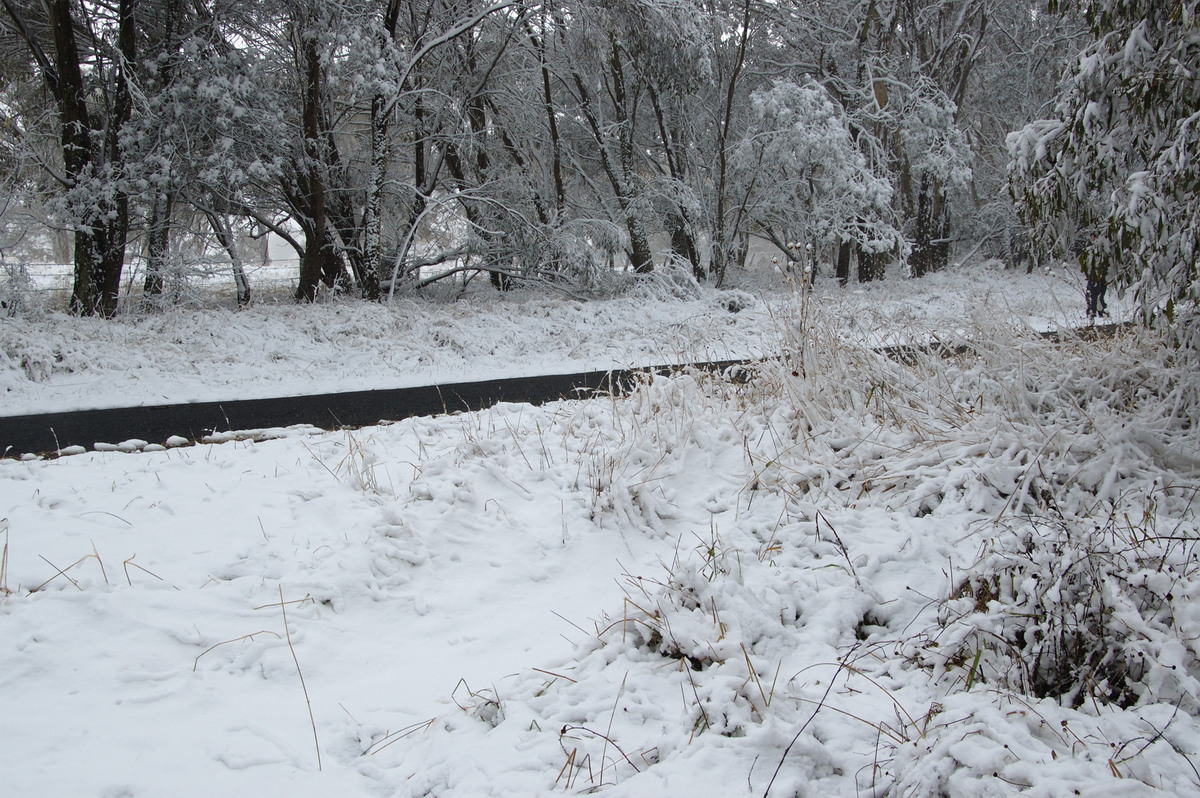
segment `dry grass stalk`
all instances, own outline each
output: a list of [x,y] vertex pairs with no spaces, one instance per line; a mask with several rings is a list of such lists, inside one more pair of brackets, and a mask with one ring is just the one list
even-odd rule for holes
[[283,597],[282,586],[279,586],[280,606],[287,643],[297,670],[305,700],[311,726],[319,771],[323,770],[318,735],[310,697],[305,682],[299,661],[292,640],[286,617],[286,603]]
[[134,562],[136,553],[123,561],[123,568],[129,585],[132,586],[132,583],[129,572],[129,567],[132,566],[161,581],[165,581],[161,576]]
[[8,585],[9,536],[9,522],[7,518],[2,518],[0,521],[0,529],[4,534],[4,542],[2,550],[0,554],[0,593],[6,595],[11,595],[12,591]]
[[206,649],[194,658],[193,673],[197,670],[199,660],[208,653],[221,646],[233,643],[247,640],[252,641],[256,636],[265,634],[280,639],[280,636],[275,632],[268,630],[261,630],[217,643]]

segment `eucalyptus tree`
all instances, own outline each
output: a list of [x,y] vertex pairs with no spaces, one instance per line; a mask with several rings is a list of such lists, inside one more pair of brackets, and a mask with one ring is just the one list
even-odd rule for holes
[[771,50],[763,56],[784,76],[797,81],[812,80],[825,87],[844,110],[849,129],[873,174],[886,177],[893,186],[893,203],[902,223],[907,242],[886,254],[845,237],[838,245],[837,276],[847,278],[851,253],[857,250],[860,280],[879,276],[885,257],[906,260],[912,273],[920,275],[945,263],[950,236],[948,191],[965,185],[970,176],[970,148],[961,121],[960,104],[971,86],[988,20],[985,0],[837,0],[819,4],[781,4],[770,9]]
[[68,263],[72,258],[68,235],[40,235],[50,227],[47,200],[59,192],[52,174],[61,174],[61,146],[54,133],[57,129],[57,115],[46,101],[46,92],[40,78],[29,69],[29,57],[26,45],[3,26],[4,17],[0,14],[0,198],[0,257],[7,259],[6,270],[13,269],[11,256]]
[[644,273],[654,268],[647,224],[648,209],[642,201],[643,180],[637,169],[636,136],[644,90],[641,74],[632,63],[627,37],[648,21],[636,19],[639,12],[653,14],[655,6],[636,2],[614,4],[610,10],[599,3],[581,2],[569,8],[558,8],[558,76],[571,107],[566,118],[575,123],[568,129],[569,154],[576,177],[582,181],[577,190],[585,189],[598,204],[598,211],[625,229],[627,259],[635,272]]
[[[734,186],[731,171],[731,154],[747,122],[745,96],[755,87],[753,77],[755,60],[752,56],[761,39],[766,38],[764,49],[778,43],[768,25],[769,19],[753,0],[711,0],[708,5],[708,21],[714,52],[714,92],[710,97],[706,115],[711,119],[710,146],[715,158],[706,172],[707,217],[711,235],[711,265],[713,278],[717,285],[723,284],[728,268],[744,264],[749,244],[746,213],[746,191]],[[771,10],[774,4],[766,3],[766,9]]]
[[3,0],[7,24],[24,43],[29,61],[53,101],[57,120],[60,163],[54,177],[60,188],[56,211],[61,223],[74,231],[74,278],[70,304],[74,313],[109,316],[116,313],[129,221],[129,200],[120,136],[132,113],[134,78],[131,72],[138,59],[135,0],[121,0],[109,5],[76,0],[47,0],[38,3]]
[[487,100],[497,67],[523,15],[522,4],[514,0],[426,0],[407,2],[391,0],[362,17],[367,34],[354,47],[369,95],[347,106],[369,121],[368,185],[362,210],[361,241],[365,296],[380,296],[381,279],[390,280],[389,296],[401,282],[410,285],[423,266],[465,256],[473,247],[452,245],[440,253],[418,254],[418,238],[427,237],[435,221],[456,213],[449,207],[456,204],[474,235],[474,249],[493,238],[494,227],[484,219],[493,209],[473,186],[481,181],[487,184],[493,135]]
[[188,26],[182,0],[165,0],[151,8],[157,12],[143,22],[143,29],[149,33],[147,37],[159,50],[143,60],[145,66],[136,97],[141,100],[141,114],[136,114],[128,127],[125,158],[131,161],[129,139],[133,138],[144,157],[142,175],[133,178],[136,182],[140,177],[149,194],[146,228],[146,274],[144,292],[147,297],[160,297],[164,290],[169,266],[172,214],[177,192],[177,183],[172,177],[173,151],[177,146],[175,137],[168,130],[159,131],[154,129],[158,120],[169,115],[169,108],[162,107],[162,101],[172,90],[183,59],[184,40]]
[[758,90],[751,95],[752,123],[736,152],[735,170],[746,189],[746,210],[755,232],[767,238],[791,259],[813,268],[816,254],[844,242],[855,242],[862,251],[872,253],[897,251],[903,247],[902,235],[895,225],[891,207],[893,190],[887,178],[875,173],[855,141],[844,109],[832,99],[827,89],[813,82],[801,85],[788,81],[778,81],[770,88]]
[[661,142],[662,129],[654,113],[663,111],[662,97],[686,90],[705,70],[705,50],[698,6],[688,0],[619,0],[615,2],[584,1],[546,4],[541,18],[544,31],[534,44],[545,64],[543,102],[557,120],[553,131],[556,164],[567,176],[556,181],[566,184],[566,203],[573,205],[571,217],[605,219],[620,229],[625,259],[636,273],[646,273],[654,268],[651,235],[663,227],[658,214],[664,210],[678,221],[681,212],[657,160],[649,151]]
[[211,7],[203,32],[189,40],[191,73],[177,78],[163,98],[166,106],[185,109],[179,122],[191,147],[180,173],[188,176],[189,200],[202,214],[237,268],[236,227],[247,225],[275,234],[295,250],[299,263],[295,294],[297,301],[315,301],[322,288],[344,291],[356,282],[366,290],[379,282],[366,274],[366,224],[379,225],[365,216],[370,176],[369,108],[377,71],[371,56],[378,54],[371,25],[378,21],[377,4],[358,0],[265,0],[251,6]]
[[[467,29],[449,39],[434,52],[425,55],[414,72],[425,79],[422,109],[433,112],[437,122],[429,131],[429,144],[434,147],[443,170],[442,190],[453,200],[465,229],[458,254],[490,273],[494,286],[508,288],[513,277],[523,272],[517,263],[523,254],[513,248],[519,239],[511,235],[512,229],[529,223],[512,203],[520,197],[508,184],[514,176],[500,154],[507,133],[498,114],[498,74],[508,71],[509,51],[524,34],[525,14],[523,8],[510,13],[488,13]],[[456,11],[460,18],[486,7],[476,3],[460,2]]]
[[[609,259],[619,253],[636,272],[650,271],[655,261],[651,237],[667,227],[697,269],[699,265],[694,189],[681,180],[684,146],[661,138],[677,128],[676,99],[696,84],[703,57],[695,4],[682,0],[660,3],[632,0],[615,3],[587,1],[523,3],[493,14],[428,57],[410,74],[413,82],[404,105],[414,123],[412,174],[442,180],[430,186],[455,199],[468,232],[464,252],[502,288],[515,278],[587,283],[599,277]],[[423,208],[432,200],[428,189],[414,193]]]
[[[952,238],[949,191],[967,186],[971,177],[970,150],[962,122],[963,108],[986,40],[990,17],[987,0],[905,0],[895,5],[895,19],[889,32],[880,21],[880,47],[887,47],[892,39],[899,58],[893,73],[902,80],[899,107],[892,127],[898,134],[899,186],[906,218],[910,220],[912,248],[908,261],[912,275],[919,276],[947,265]],[[885,113],[889,103],[888,80],[874,83],[876,105]]]
[[[113,3],[79,2],[32,3],[6,0],[3,19],[10,39],[18,39],[53,105],[49,118],[58,130],[58,149],[51,158],[39,157],[39,109],[30,96],[24,96],[19,115],[30,127],[23,136],[22,157],[34,159],[57,188],[50,204],[55,216],[51,223],[69,231],[73,239],[74,281],[70,308],[79,313],[115,314],[129,244],[145,240],[147,258],[146,296],[153,297],[163,291],[173,228],[190,207],[212,208],[215,196],[228,196],[237,185],[236,174],[251,162],[248,143],[265,139],[261,113],[242,113],[257,101],[242,68],[245,63],[215,32],[215,19],[230,16],[239,6],[228,2],[190,3],[179,0],[148,0]],[[238,292],[246,299],[244,274]]]
[[[435,138],[445,114],[430,107],[445,107],[458,99],[439,87],[428,87],[430,54],[470,29],[492,9],[507,7],[507,2],[481,9],[478,4],[453,0],[376,3],[367,0],[271,0],[258,4],[252,27],[239,34],[262,64],[259,87],[281,124],[273,140],[278,164],[258,183],[247,207],[254,219],[288,240],[300,258],[296,300],[314,301],[323,287],[341,292],[355,282],[366,297],[379,298],[386,230],[394,230],[392,246],[398,249],[411,242],[431,198],[442,183],[442,151]],[[403,137],[411,145],[406,156],[395,144]],[[292,226],[299,228],[300,237],[290,236]]]
[[[1197,2],[1185,0],[1097,0],[1093,3],[1064,0],[1051,8],[1066,14],[1080,14],[1092,37],[1068,68],[1051,115],[1024,127],[1010,137],[1013,191],[1019,210],[1032,227],[1034,243],[1043,253],[1063,255],[1064,230],[1076,230],[1080,263],[1089,283],[1089,295],[1101,292],[1108,279],[1134,287],[1147,318],[1159,313],[1174,322],[1178,311],[1194,323],[1194,305],[1200,298],[1200,167],[1194,154],[1200,151],[1200,25]],[[1193,351],[1200,347],[1200,335],[1193,324],[1189,326]]]
[[382,250],[382,231],[387,173],[391,142],[389,135],[391,120],[388,95],[397,89],[393,78],[398,72],[396,38],[401,8],[401,0],[388,0],[376,25],[358,45],[374,61],[376,68],[369,82],[370,109],[369,114],[369,182],[362,213],[362,253],[360,281],[363,298],[377,300],[381,298]]
[[330,217],[342,160],[334,129],[336,111],[330,89],[331,69],[339,43],[338,36],[345,9],[342,3],[327,3],[314,0],[280,0],[271,16],[256,20],[260,46],[267,48],[278,74],[275,90],[289,130],[283,168],[276,178],[280,197],[304,235],[295,298],[300,301],[314,301],[323,282],[329,289],[345,284],[343,255],[335,245],[336,228]]
[[[475,156],[466,160],[473,177],[469,185],[463,178],[460,157],[453,160],[457,189],[465,204],[477,208],[488,217],[486,226],[476,225],[477,238],[488,241],[493,283],[503,289],[511,286],[514,278],[587,280],[594,273],[596,246],[581,241],[580,231],[568,211],[562,132],[559,123],[561,88],[553,77],[548,55],[555,42],[560,21],[554,9],[545,3],[528,7],[512,19],[493,49],[508,53],[502,66],[489,57],[487,72],[495,77],[474,92],[468,117],[472,138],[468,148]],[[475,61],[476,45],[471,41],[469,61]],[[480,75],[478,68],[468,74]]]
[[702,239],[708,234],[704,197],[711,159],[706,155],[712,145],[712,104],[720,99],[716,48],[719,42],[703,4],[694,0],[659,0],[651,10],[634,5],[620,21],[624,31],[618,48],[625,54],[637,85],[643,93],[639,100],[641,117],[630,127],[635,140],[633,147],[640,158],[634,169],[643,177],[642,189],[655,231],[669,238],[671,252],[698,278],[706,277],[702,254]]
[[278,171],[278,142],[282,132],[278,110],[264,104],[261,89],[264,66],[257,54],[245,46],[240,31],[250,27],[252,17],[245,15],[243,4],[222,0],[208,4],[185,3],[181,0],[164,0],[149,6],[142,27],[152,48],[143,61],[133,118],[127,126],[124,146],[129,178],[142,219],[146,243],[145,299],[157,303],[169,279],[176,282],[183,277],[172,255],[175,240],[185,233],[203,239],[203,227],[210,228],[231,261],[239,305],[250,301],[249,286],[237,245],[236,220],[246,213],[250,186]]
[[601,276],[608,256],[622,248],[624,242],[609,214],[594,201],[594,175],[578,156],[579,149],[593,150],[593,140],[582,128],[573,98],[567,30],[575,21],[575,12],[557,3],[525,3],[495,15],[439,52],[442,74],[453,77],[441,85],[454,86],[452,109],[436,138],[442,151],[448,193],[459,205],[466,223],[465,262],[488,270],[496,287],[509,288],[515,279],[546,282],[556,286],[586,286]]

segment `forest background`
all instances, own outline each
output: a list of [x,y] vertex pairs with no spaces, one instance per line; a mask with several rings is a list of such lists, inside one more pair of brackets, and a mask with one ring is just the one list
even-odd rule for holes
[[[1089,42],[1090,3],[1049,14],[1040,2],[973,0],[762,2],[758,0],[602,0],[556,3],[455,0],[263,0],[116,0],[107,2],[5,0],[0,20],[0,178],[4,183],[0,244],[12,307],[33,263],[73,263],[71,309],[110,317],[121,308],[177,303],[197,276],[231,269],[239,304],[252,298],[246,264],[261,259],[268,238],[293,251],[295,299],[312,302],[325,291],[384,298],[466,270],[484,269],[498,288],[539,283],[584,296],[612,288],[613,266],[640,274],[667,267],[719,286],[765,244],[787,268],[868,282],[894,264],[916,277],[977,255],[1031,264],[1030,240],[1010,186],[1010,132],[1050,115],[1062,72]],[[1101,224],[1059,202],[1052,236],[1035,237],[1037,255],[1078,256]],[[1043,130],[1025,135],[1045,150]]]

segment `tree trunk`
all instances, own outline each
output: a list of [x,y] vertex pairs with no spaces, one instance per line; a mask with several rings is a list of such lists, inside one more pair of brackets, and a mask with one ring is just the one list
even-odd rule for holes
[[868,251],[860,245],[857,249],[857,255],[858,267],[857,274],[859,282],[869,282],[882,279],[885,272],[885,255]]
[[[364,232],[364,248],[362,268],[359,277],[361,294],[364,298],[377,301],[382,298],[381,282],[382,266],[382,215],[388,157],[387,139],[390,119],[389,102],[382,93],[376,93],[372,100],[370,123],[371,130],[370,181],[363,222]],[[380,44],[384,50],[394,44],[398,22],[401,0],[389,0],[383,19],[384,40]]]
[[325,227],[325,235],[321,249],[321,281],[329,289],[338,294],[343,294],[349,292],[352,280],[345,259],[336,242],[332,226],[327,223]]
[[652,253],[641,214],[636,207],[635,198],[634,138],[636,123],[631,107],[633,101],[626,89],[626,78],[620,49],[615,38],[610,38],[610,65],[611,89],[617,133],[619,175],[619,201],[626,218],[630,241],[629,258],[634,271],[640,275],[653,271]]
[[320,106],[322,83],[321,59],[315,31],[302,31],[302,54],[304,66],[303,95],[303,127],[307,185],[302,188],[308,217],[302,224],[305,235],[305,251],[301,260],[299,280],[295,295],[297,302],[313,302],[317,298],[321,281],[326,270],[324,253],[327,237],[326,198],[321,153],[323,142],[320,127]]
[[[110,113],[104,142],[106,163],[116,167],[117,174],[123,173],[120,133],[132,115],[133,103],[130,85],[131,77],[126,70],[137,62],[134,10],[137,0],[120,0],[118,7],[118,45],[121,61],[116,71],[113,107]],[[106,318],[112,318],[117,311],[129,224],[128,194],[119,184],[115,188],[111,208],[106,209],[103,222],[106,232],[100,259],[100,293],[99,312]]]
[[174,197],[172,191],[155,191],[147,232],[146,273],[143,290],[144,301],[152,305],[160,302],[164,292],[169,259],[170,221]]
[[726,264],[739,268],[744,268],[749,252],[751,237],[749,232],[744,230],[738,233],[730,252],[730,257]]
[[728,152],[737,82],[745,64],[752,10],[751,0],[744,0],[737,53],[726,89],[722,117],[719,124],[716,150],[717,164],[716,211],[712,252],[712,269],[717,287],[723,286],[729,261],[729,244],[738,236],[740,225],[740,215],[733,225],[733,230],[727,229],[727,208]]
[[[500,227],[495,223],[495,216],[489,204],[469,199],[467,193],[470,186],[467,170],[468,163],[464,160],[455,141],[449,141],[444,146],[443,157],[468,224],[483,243],[484,268],[488,271],[491,283],[497,290],[506,291],[512,288],[512,277],[502,265],[504,260],[511,260],[511,253],[507,252],[501,237],[495,232]],[[482,94],[476,93],[466,101],[466,116],[473,142],[475,153],[472,176],[478,183],[486,183],[491,166],[486,143],[489,131],[485,100]],[[468,69],[475,70],[474,58],[468,57]]]
[[248,305],[251,299],[251,291],[234,233],[225,216],[213,212],[205,211],[211,227],[220,244],[230,258],[236,290],[236,297],[239,307]]
[[359,276],[361,295],[368,300],[379,300],[381,296],[381,269],[382,209],[386,175],[387,153],[387,133],[388,123],[386,111],[387,100],[380,93],[373,98],[371,112],[371,182],[364,212],[364,248],[362,272]]
[[[74,187],[108,157],[113,164],[119,164],[118,135],[131,113],[132,104],[124,64],[135,63],[133,0],[119,0],[118,48],[124,63],[117,68],[113,103],[105,127],[108,132],[103,141],[96,141],[97,132],[90,115],[70,0],[50,0],[44,4],[54,43],[53,64],[30,33],[12,3],[5,2],[6,9],[26,41],[47,85],[58,105],[64,173],[67,185]],[[124,192],[118,188],[113,199],[84,210],[76,222],[74,242],[74,281],[70,303],[71,311],[79,314],[110,317],[116,313],[128,223],[128,205]]]
[[551,171],[554,187],[554,212],[553,219],[556,223],[561,218],[565,197],[565,192],[562,171],[562,149],[555,108],[551,88],[550,72],[547,65],[543,36],[536,44],[538,52],[542,86],[542,99],[544,111],[546,115],[551,148]]
[[615,162],[610,151],[608,126],[601,126],[583,77],[577,72],[572,72],[572,78],[580,99],[580,109],[596,145],[602,168],[612,188],[614,197],[623,217],[630,244],[626,254],[634,271],[640,274],[649,273],[654,269],[651,251],[634,195],[632,163],[632,130],[634,121],[628,113],[619,53],[616,44],[611,42],[612,52],[609,62],[613,84],[611,88],[616,124],[618,129],[617,156]]
[[848,283],[849,277],[852,248],[851,242],[847,241],[841,241],[838,246],[835,277],[843,287]]
[[637,274],[647,274],[653,271],[654,266],[651,249],[641,219],[631,207],[627,211],[627,219],[630,243],[630,249],[627,253],[632,267]]
[[[693,236],[690,215],[682,203],[676,203],[670,223],[672,250],[677,257],[688,260],[694,277],[697,281],[703,281],[707,277]],[[677,135],[673,137],[667,126],[666,116],[657,92],[651,87],[648,92],[654,112],[669,174],[678,184],[683,184],[686,176],[686,154],[676,148]]]
[[418,229],[428,205],[428,197],[438,180],[443,158],[427,158],[426,112],[416,86],[414,92],[412,142],[413,165],[412,196],[408,204],[408,214],[398,229],[397,248],[390,275],[389,298],[397,291],[399,281],[406,276],[409,255],[417,237]]
[[948,212],[937,180],[931,180],[927,175],[922,177],[920,190],[917,196],[916,226],[912,253],[909,261],[913,277],[920,277],[943,268],[949,261],[948,222]]
[[686,260],[691,266],[693,275],[697,281],[703,281],[706,277],[699,253],[693,237],[687,227],[686,220],[681,215],[672,220],[671,237],[672,251],[679,257]]

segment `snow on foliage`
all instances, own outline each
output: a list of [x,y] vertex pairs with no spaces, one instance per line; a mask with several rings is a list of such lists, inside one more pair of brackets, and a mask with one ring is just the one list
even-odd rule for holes
[[971,149],[965,134],[956,124],[957,108],[952,100],[929,78],[920,78],[899,98],[898,125],[915,174],[926,174],[936,178],[943,186],[958,188],[966,186],[972,177],[971,162]]
[[[1078,4],[1069,0],[1060,4],[1065,11],[1079,7],[1094,37],[1067,74],[1051,119],[1036,122],[1009,136],[1012,187],[1020,212],[1034,224],[1035,243],[1046,251],[1074,244],[1084,271],[1133,285],[1148,315],[1164,311],[1173,321],[1177,309],[1189,315],[1200,293],[1197,276],[1200,206],[1196,152],[1200,147],[1195,100],[1197,93],[1197,40],[1196,3],[1149,0],[1107,0]],[[1194,331],[1181,330],[1195,348]]]
[[642,380],[628,396],[419,419],[352,432],[296,431],[291,437],[129,454],[99,451],[45,462],[0,462],[0,635],[12,645],[0,661],[8,711],[22,723],[0,755],[13,794],[260,793],[423,796],[600,795],[1181,795],[1199,791],[1200,636],[1195,567],[1199,382],[1159,336],[1144,332],[1057,342],[985,320],[940,335],[951,354],[890,358],[856,345],[837,305],[802,293],[772,307],[774,361],[724,374],[686,372]]
[[736,165],[745,172],[747,182],[756,182],[753,176],[770,175],[754,193],[758,200],[750,212],[761,227],[774,233],[779,241],[817,242],[825,244],[856,240],[870,251],[881,252],[904,248],[903,237],[891,223],[892,188],[888,181],[873,173],[850,133],[849,122],[842,108],[819,85],[777,81],[772,87],[754,92],[751,98],[753,126],[737,152]]

